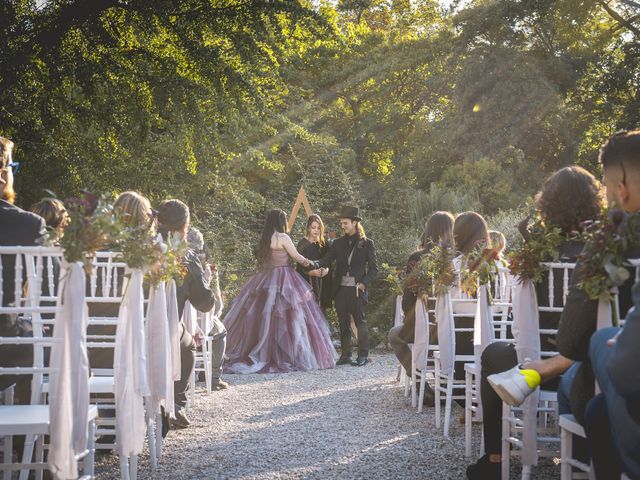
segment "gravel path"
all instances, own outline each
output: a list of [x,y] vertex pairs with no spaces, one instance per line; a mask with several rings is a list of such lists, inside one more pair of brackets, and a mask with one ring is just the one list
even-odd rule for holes
[[[229,375],[224,377],[233,387],[207,396],[203,388],[197,390],[195,407],[190,410],[192,425],[189,429],[172,431],[165,440],[164,451],[158,470],[151,472],[147,453],[140,458],[139,479],[299,479],[328,479],[337,478],[360,479],[463,479],[468,460],[464,458],[464,431],[458,420],[462,409],[455,407],[450,440],[435,428],[433,408],[427,408],[421,415],[412,409],[399,384],[395,382],[397,367],[393,354],[372,355],[372,363],[360,368],[344,366],[331,370],[283,374]],[[119,479],[118,462],[114,455],[97,457],[97,479]],[[559,478],[559,468],[548,463],[534,470],[533,478]],[[475,440],[479,441],[479,428],[474,427]]]

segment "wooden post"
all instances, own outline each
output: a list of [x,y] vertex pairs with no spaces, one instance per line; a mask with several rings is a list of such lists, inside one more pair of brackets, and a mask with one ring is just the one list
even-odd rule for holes
[[304,208],[305,212],[308,217],[313,213],[310,206],[304,187],[300,187],[300,188],[290,215],[288,221],[288,230],[291,231],[296,220],[301,204]]

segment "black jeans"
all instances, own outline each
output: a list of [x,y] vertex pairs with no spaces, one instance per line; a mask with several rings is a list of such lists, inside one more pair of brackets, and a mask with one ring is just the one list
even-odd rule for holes
[[[506,371],[512,368],[518,364],[517,356],[514,344],[503,342],[494,342],[486,347],[481,357],[481,378],[480,389],[482,406],[485,449],[487,454],[501,454],[502,401],[486,379],[489,375]],[[546,390],[557,390],[559,380],[555,379],[543,383],[540,387]]]
[[187,402],[187,393],[190,383],[190,379],[193,374],[195,365],[196,349],[195,343],[191,334],[185,329],[184,324],[180,321],[180,334],[181,376],[179,380],[174,382],[174,401],[176,410],[185,406]]
[[364,310],[366,303],[360,295],[356,295],[356,287],[348,287],[340,286],[335,298],[335,305],[340,327],[341,341],[341,353],[343,357],[350,357],[352,348],[351,337],[351,318],[353,318],[357,327],[358,345],[358,356],[367,357],[369,348],[368,335],[368,330],[364,314]]

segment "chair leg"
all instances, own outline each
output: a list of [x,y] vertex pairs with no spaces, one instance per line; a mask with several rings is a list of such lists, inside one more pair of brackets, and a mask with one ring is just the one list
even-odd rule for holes
[[189,395],[189,400],[187,403],[187,412],[195,403],[195,376],[198,375],[198,372],[194,370],[194,372],[191,376],[190,380]]
[[426,369],[423,369],[423,370],[420,375],[420,381],[421,379],[418,400],[418,412],[421,413],[423,409],[423,405],[425,393],[426,385]]
[[414,365],[412,363],[411,382],[411,404],[414,409],[417,405],[417,400],[416,383],[417,375],[416,370]]
[[572,457],[572,434],[568,430],[561,428],[560,436],[561,438],[561,467],[560,476],[561,480],[571,480],[572,476],[572,467],[569,461]]
[[159,412],[156,416],[156,429],[155,427],[156,434],[155,438],[156,438],[156,454],[158,460],[162,457],[162,445],[163,441],[162,434],[162,416]]
[[[212,337],[206,337],[202,344],[203,352],[203,356],[205,376],[205,382],[207,393],[210,394],[212,393],[212,380],[211,361],[212,341],[213,341]],[[204,350],[206,346],[206,351]]]
[[453,374],[448,376],[447,381],[445,404],[444,432],[444,436],[447,437],[449,436],[449,429],[451,416],[451,412],[453,391]]
[[434,371],[435,381],[434,385],[435,395],[435,418],[436,428],[440,429],[441,413],[441,384],[442,379],[440,375],[440,365],[438,359],[435,360]]
[[[35,463],[40,464],[44,464],[44,435],[40,435],[36,438],[35,445]],[[39,469],[35,471],[35,480],[43,480],[43,469]]]
[[[22,463],[26,464],[31,463],[34,447],[35,435],[31,434],[32,435],[26,435],[25,440],[23,454],[22,459]],[[28,478],[29,472],[28,468],[20,471],[19,480],[27,480]]]
[[502,446],[501,469],[501,476],[502,480],[509,480],[510,468],[510,444],[508,440],[510,436],[511,429],[509,421],[506,419],[511,415],[510,407],[505,403],[503,403],[502,422]]
[[472,384],[472,377],[471,372],[465,371],[465,457],[471,457],[472,441],[472,396],[471,392]]
[[132,480],[137,480],[138,460],[138,455],[133,455],[130,457],[129,468],[129,479]]
[[407,372],[402,367],[402,376],[404,383],[404,390],[405,388],[404,395],[406,397],[408,397],[410,393],[410,378]]
[[152,415],[147,415],[147,431],[149,447],[151,468],[156,469],[158,465],[156,450],[156,441],[155,434],[156,434]]
[[129,463],[129,461],[127,457],[123,455],[120,455],[120,468],[121,480],[130,480]]
[[[13,436],[8,436],[4,438],[4,447],[3,451],[4,459],[4,463],[8,464],[12,463],[13,443]],[[11,480],[12,472],[8,467],[3,470],[3,480]]]
[[94,469],[95,459],[95,420],[91,420],[88,425],[88,438],[87,447],[88,451],[83,461],[83,474],[89,476],[92,480],[95,475]]

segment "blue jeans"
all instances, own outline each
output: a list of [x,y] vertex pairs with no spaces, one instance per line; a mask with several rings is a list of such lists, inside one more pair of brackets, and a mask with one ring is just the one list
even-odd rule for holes
[[582,362],[575,362],[570,368],[566,370],[564,374],[562,375],[558,389],[558,397],[559,415],[572,413],[570,405],[570,396],[573,383],[577,372]]

